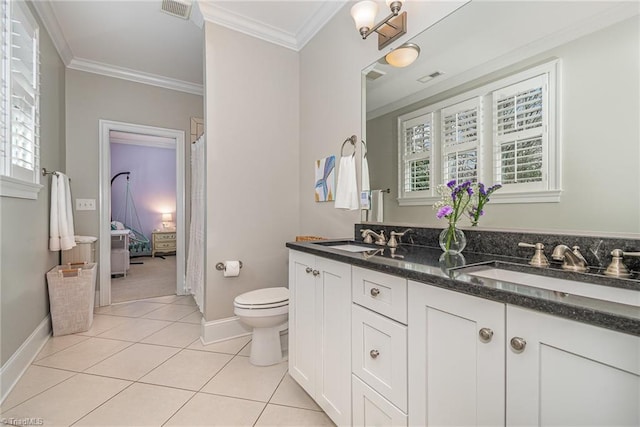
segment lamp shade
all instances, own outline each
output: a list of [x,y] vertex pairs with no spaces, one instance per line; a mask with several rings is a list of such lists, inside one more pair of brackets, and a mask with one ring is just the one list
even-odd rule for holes
[[411,43],[405,43],[392,51],[385,56],[385,60],[389,65],[400,68],[405,67],[413,63],[418,57],[420,53],[420,49],[418,45]]
[[357,3],[351,8],[351,15],[355,22],[356,27],[359,31],[362,28],[372,28],[375,22],[375,18],[377,14],[378,8],[377,4],[373,1],[368,0],[364,0]]
[[172,214],[170,213],[162,213],[162,221],[164,222],[168,222],[172,221]]

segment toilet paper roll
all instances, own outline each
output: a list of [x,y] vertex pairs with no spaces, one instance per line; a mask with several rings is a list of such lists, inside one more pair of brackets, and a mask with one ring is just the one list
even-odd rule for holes
[[240,268],[240,262],[236,260],[232,260],[234,261],[225,261],[224,264],[225,265],[224,272],[224,277],[235,277],[239,276]]

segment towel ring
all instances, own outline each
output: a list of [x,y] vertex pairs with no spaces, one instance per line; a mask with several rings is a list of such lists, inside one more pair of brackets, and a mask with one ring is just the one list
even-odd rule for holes
[[352,136],[346,139],[345,140],[342,145],[341,150],[341,155],[343,158],[344,154],[344,149],[345,145],[349,142],[351,143],[354,149],[354,151],[351,155],[355,155],[356,151],[356,149],[355,145],[357,141],[357,139],[356,135],[352,135]]

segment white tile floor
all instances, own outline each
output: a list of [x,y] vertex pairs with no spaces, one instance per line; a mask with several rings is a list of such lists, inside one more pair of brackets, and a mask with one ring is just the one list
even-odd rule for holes
[[199,340],[201,317],[191,297],[167,296],[96,309],[92,329],[84,333],[50,338],[32,364],[0,407],[0,416],[3,420],[28,421],[58,426],[301,426],[334,425],[331,421],[287,373],[287,362],[268,367],[255,367],[248,362],[250,339],[245,337],[205,346]]

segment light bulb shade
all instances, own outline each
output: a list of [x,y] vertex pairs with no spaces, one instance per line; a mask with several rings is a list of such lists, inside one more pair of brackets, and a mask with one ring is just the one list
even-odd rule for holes
[[375,20],[377,14],[378,8],[377,4],[373,1],[368,0],[364,0],[357,3],[351,8],[351,15],[355,22],[356,28],[359,30],[363,28],[371,28],[374,26]]
[[172,221],[172,214],[170,213],[163,213],[162,216],[162,221],[164,222],[168,222]]
[[411,64],[419,57],[420,49],[418,45],[412,43],[408,43],[400,46],[389,53],[385,56],[386,62],[390,65],[398,68],[405,67]]

